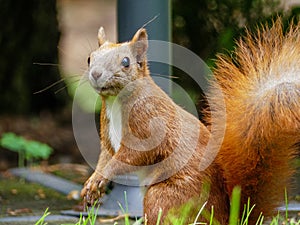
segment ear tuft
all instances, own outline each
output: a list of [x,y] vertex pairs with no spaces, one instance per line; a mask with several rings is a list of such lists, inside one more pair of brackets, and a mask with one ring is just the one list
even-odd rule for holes
[[106,42],[106,37],[105,32],[103,27],[100,27],[98,31],[98,42],[99,46],[100,46]]
[[142,41],[146,41],[148,40],[148,36],[145,28],[142,28],[137,31],[132,39],[132,42]]
[[142,60],[145,55],[147,51],[148,45],[148,36],[146,30],[147,29],[142,28],[138,30],[132,39],[132,41],[131,42],[133,51],[137,58],[138,63],[139,62],[142,61]]

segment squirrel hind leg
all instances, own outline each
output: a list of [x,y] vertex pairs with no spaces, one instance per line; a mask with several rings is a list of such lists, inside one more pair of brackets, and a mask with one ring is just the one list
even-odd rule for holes
[[[187,193],[188,188],[185,188],[181,185],[179,186],[175,184],[168,184],[168,182],[162,182],[150,186],[147,191],[145,195],[144,202],[144,212],[147,219],[147,225],[154,225],[157,223],[157,219],[161,212],[161,224],[172,224],[172,218],[181,219],[185,220],[185,224],[193,223],[195,218],[197,214],[198,204],[196,206],[195,202],[189,201],[191,195],[191,191]],[[182,211],[186,211],[185,215],[183,215]],[[193,193],[194,195],[197,193]]]
[[[173,224],[174,219],[184,221],[183,224],[193,224],[197,216],[197,215],[204,204],[206,204],[204,209],[206,214],[211,212],[212,206],[214,206],[214,221],[218,222],[217,224],[223,225],[228,224],[228,219],[229,209],[227,206],[229,203],[227,199],[227,195],[221,190],[215,191],[216,187],[211,186],[211,190],[196,188],[196,189],[184,187],[182,183],[180,185],[176,185],[176,183],[166,181],[166,182],[157,183],[149,187],[144,198],[144,211],[147,222],[148,225],[153,225],[157,224],[157,218],[161,209],[161,224]],[[197,221],[209,223],[206,217],[202,217],[202,212]],[[189,187],[192,187],[188,184],[183,184]]]

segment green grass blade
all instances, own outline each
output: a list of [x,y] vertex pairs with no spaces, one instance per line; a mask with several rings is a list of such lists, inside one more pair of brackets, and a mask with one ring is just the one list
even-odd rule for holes
[[125,205],[126,213],[130,212],[129,211],[128,208],[128,204],[127,193],[128,192],[124,191],[124,195]]
[[[144,218],[142,217],[137,220],[136,218],[136,221],[132,224],[135,225],[140,225],[144,224],[143,221],[144,223]],[[146,224],[145,223],[145,225],[146,225]]]
[[256,225],[262,225],[264,220],[264,217],[262,213],[261,212],[256,223]]
[[197,224],[197,221],[200,216],[200,215],[204,209],[205,205],[206,207],[207,202],[207,200],[202,206],[200,210],[199,210],[195,219],[193,223],[193,225]]
[[160,222],[162,215],[162,208],[160,208],[159,211],[157,220],[156,225],[159,225],[160,223]]
[[241,224],[243,225],[247,225],[249,221],[249,216],[250,218],[251,213],[253,210],[255,206],[254,204],[250,209],[250,200],[249,198],[247,206],[246,215],[245,219],[241,221]]
[[209,225],[212,225],[213,221],[214,213],[214,208],[212,205],[211,210],[211,214],[210,221]]
[[241,192],[241,188],[237,186],[238,187],[234,187],[232,194],[232,196],[230,210],[229,225],[238,225],[238,221],[240,209],[240,202]]
[[287,190],[285,187],[285,207],[286,205],[285,212],[285,219],[287,223],[288,220],[288,197]]
[[96,223],[97,216],[99,208],[99,207],[98,205],[96,209],[95,210],[95,206],[93,206],[92,211],[90,215],[90,220],[89,218],[90,224],[91,225],[97,224]]
[[128,204],[127,193],[128,192],[124,191],[124,195],[125,207],[126,211],[125,212],[125,225],[130,225],[129,218],[129,213]]
[[[130,225],[128,212],[128,209],[126,209],[127,211],[125,211],[125,210],[120,202],[118,202],[118,204],[122,212],[125,216],[124,218],[125,224],[126,225]],[[127,201],[126,199],[125,202]],[[125,196],[126,198],[126,195]]]
[[34,224],[37,225],[44,225],[48,224],[44,222],[45,218],[49,215],[50,215],[50,212],[48,212],[48,208],[47,208],[44,213],[42,217]]

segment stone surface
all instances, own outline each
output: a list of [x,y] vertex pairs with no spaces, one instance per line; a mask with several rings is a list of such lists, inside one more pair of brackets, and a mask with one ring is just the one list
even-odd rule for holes
[[[33,224],[38,221],[41,217],[42,216],[22,216],[18,217],[8,217],[0,218],[0,224],[3,223],[22,223],[31,222],[31,224]],[[45,218],[46,223],[48,221],[58,221],[77,222],[78,220],[78,218],[77,217],[62,215],[50,215]]]
[[[98,216],[117,216],[122,214],[121,206],[129,216],[133,218],[140,218],[143,214],[143,208],[142,204],[143,194],[142,194],[139,186],[134,185],[138,181],[133,177],[119,176],[113,183],[113,187],[112,191],[101,199],[101,205],[97,213]],[[81,212],[79,212],[72,210],[62,211],[62,214],[67,215],[79,216]],[[83,215],[87,215],[86,211]],[[129,180],[129,183],[126,182]],[[130,186],[128,186],[130,182]]]
[[[113,188],[109,195],[104,196],[101,200],[101,205],[98,211],[98,216],[117,216],[122,214],[121,205],[132,218],[141,217],[143,213],[142,200],[143,196],[138,185],[138,181],[136,177],[128,175],[129,176],[121,176],[117,177],[113,183]],[[39,171],[28,169],[30,168],[16,168],[9,170],[13,175],[24,178],[26,180],[31,182],[35,182],[57,191],[66,195],[75,190],[79,192],[82,188],[82,186],[75,183],[56,176]],[[67,215],[75,216],[79,217],[81,212],[76,211],[72,210],[66,210],[61,212],[62,214]],[[83,213],[84,216],[88,213]]]
[[68,194],[72,191],[80,191],[82,188],[82,186],[75,183],[59,177],[36,170],[32,170],[27,168],[15,168],[8,171],[14,175],[23,178],[28,181],[38,183],[45,186],[64,194]]

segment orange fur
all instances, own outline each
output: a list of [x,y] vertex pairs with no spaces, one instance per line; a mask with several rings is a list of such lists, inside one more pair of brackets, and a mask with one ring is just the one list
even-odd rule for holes
[[[284,199],[284,188],[288,188],[291,175],[293,171],[290,160],[296,155],[296,145],[300,140],[300,38],[299,25],[291,25],[286,35],[283,34],[281,21],[279,18],[270,29],[265,27],[255,35],[248,33],[244,39],[239,41],[234,54],[235,58],[231,59],[226,56],[219,56],[215,73],[216,83],[220,85],[224,95],[226,104],[226,131],[222,146],[217,158],[217,162],[224,171],[224,176],[228,192],[231,193],[234,186],[238,185],[242,186],[242,203],[245,205],[249,196],[252,204],[256,205],[252,214],[253,223],[261,211],[266,216],[272,215],[276,206]],[[211,93],[211,102],[218,107],[219,99],[214,98],[214,89]],[[223,121],[211,121],[217,123]],[[217,136],[223,135],[216,133]]]
[[[206,210],[214,206],[215,218],[222,224],[227,224],[229,215],[229,199],[234,186],[240,185],[242,189],[242,205],[250,197],[252,203],[257,204],[251,218],[252,225],[261,211],[267,216],[271,215],[275,208],[283,198],[284,189],[288,184],[293,171],[291,167],[291,160],[296,151],[296,144],[300,142],[300,44],[299,25],[291,25],[289,32],[284,36],[280,19],[278,19],[271,28],[264,28],[255,35],[248,34],[238,45],[234,53],[235,59],[219,55],[215,72],[216,81],[212,82],[209,97],[210,107],[218,117],[210,118],[209,112],[206,118],[215,129],[208,130],[198,119],[178,106],[154,83],[149,74],[145,52],[147,48],[147,34],[143,28],[138,31],[131,42],[120,45],[111,44],[105,40],[104,30],[100,28],[98,37],[100,48],[93,53],[90,71],[96,72],[101,77],[106,75],[107,79],[100,82],[91,77],[93,85],[102,97],[101,126],[101,153],[96,170],[85,184],[82,194],[88,204],[99,198],[107,181],[117,175],[133,172],[141,173],[141,183],[148,185],[144,200],[144,211],[147,216],[148,225],[155,225],[160,207],[163,211],[162,219],[164,224],[172,224],[168,213],[172,212],[174,216],[179,217],[181,206],[188,202],[192,207],[187,222],[193,222],[197,212],[205,200],[207,200]],[[107,114],[114,109],[109,104],[109,97],[117,95],[121,114],[115,114],[123,119],[117,128],[122,131],[120,144],[110,131],[114,118]],[[211,160],[205,153],[209,139],[223,140],[223,133],[220,128],[226,123],[225,136],[216,158],[203,172],[199,168],[199,164]],[[226,108],[226,116],[222,114],[223,100],[218,93],[219,86],[223,92]],[[119,66],[124,55],[133,63],[126,67]],[[106,46],[105,52],[101,52],[101,44]],[[205,184],[210,186],[209,190],[204,189]],[[106,59],[115,63],[105,63]],[[199,221],[206,221],[203,216]]]

